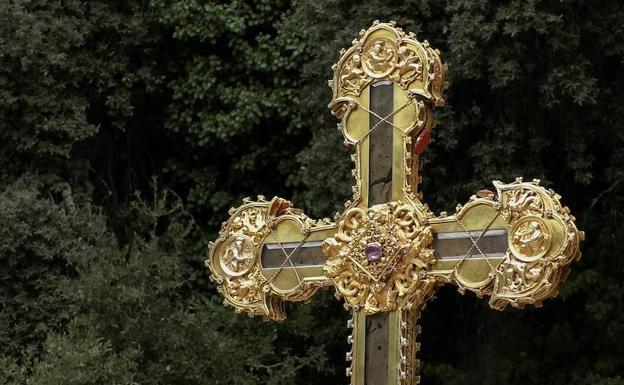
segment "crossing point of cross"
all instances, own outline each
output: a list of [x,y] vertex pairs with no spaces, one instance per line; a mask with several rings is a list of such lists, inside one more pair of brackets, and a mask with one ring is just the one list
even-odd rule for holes
[[521,308],[528,304],[540,306],[544,299],[556,295],[558,286],[567,276],[572,262],[580,257],[580,242],[585,236],[576,227],[567,207],[560,205],[560,196],[540,186],[537,180],[528,183],[518,179],[509,185],[494,181],[495,193],[485,189],[471,197],[467,204],[458,206],[455,214],[435,216],[422,201],[422,194],[418,191],[421,153],[426,149],[434,123],[431,108],[443,106],[446,66],[441,62],[438,51],[390,23],[375,22],[370,29],[362,30],[350,49],[341,51],[341,58],[333,68],[331,112],[341,120],[338,127],[344,136],[346,145],[355,147],[353,199],[345,203],[345,211],[334,219],[313,220],[282,198],[245,200],[243,205],[230,211],[231,218],[224,223],[216,241],[211,244],[206,263],[226,303],[238,311],[274,320],[284,320],[283,301],[308,301],[319,288],[335,286],[336,295],[353,314],[347,325],[353,329],[348,341],[352,346],[346,357],[349,364],[346,372],[353,385],[410,385],[418,383],[418,320],[426,302],[442,284],[455,284],[460,292],[470,291],[489,298],[490,307],[501,310],[508,305]]

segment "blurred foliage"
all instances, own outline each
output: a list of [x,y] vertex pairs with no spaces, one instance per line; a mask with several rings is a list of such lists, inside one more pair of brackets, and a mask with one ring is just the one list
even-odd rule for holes
[[356,3],[333,0],[313,1],[78,1],[7,0],[0,7],[0,384],[319,384],[344,382],[345,313],[328,291],[320,294],[308,305],[289,305],[287,321],[273,324],[237,315],[224,306],[204,270],[205,249],[231,206],[256,193],[286,197],[315,217],[332,215],[350,195],[351,180],[348,153],[326,107],[331,95],[326,83],[339,51],[375,19],[394,20],[441,50],[449,69],[448,106],[437,111],[438,124],[425,159],[423,191],[427,202],[436,210],[449,210],[495,179],[538,178],[561,194],[587,234],[583,260],[575,266],[559,297],[541,309],[492,311],[484,301],[443,288],[424,314],[422,340],[423,384],[624,384],[624,245],[624,106],[624,5],[617,1],[366,0]]

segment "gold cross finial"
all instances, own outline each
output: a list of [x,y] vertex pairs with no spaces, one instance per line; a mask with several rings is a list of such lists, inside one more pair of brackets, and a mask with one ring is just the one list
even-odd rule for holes
[[411,385],[418,382],[416,323],[425,303],[440,285],[455,284],[460,292],[471,291],[480,296],[489,296],[492,308],[501,309],[508,305],[523,307],[528,304],[539,306],[544,299],[556,295],[558,285],[566,278],[572,261],[580,258],[580,242],[584,236],[576,227],[567,207],[563,207],[557,194],[540,186],[539,181],[525,182],[519,179],[509,185],[494,181],[496,192],[482,189],[452,215],[435,216],[421,201],[422,197],[418,192],[420,155],[425,149],[433,127],[432,108],[444,105],[445,69],[436,50],[390,23],[376,23],[368,30],[362,32],[333,68],[331,112],[341,120],[339,126],[347,145],[355,147],[353,200],[346,203],[346,210],[334,220],[313,220],[281,198],[246,200],[240,208],[232,209],[215,242],[211,243],[207,265],[225,298],[224,303],[249,314],[276,320],[284,319],[283,301],[308,301],[320,287],[335,286],[337,296],[354,314],[348,325],[353,328],[347,371],[353,385]]
[[[431,111],[433,106],[443,106],[445,102],[442,93],[446,86],[445,77],[447,66],[441,62],[439,51],[431,48],[427,41],[419,42],[413,34],[408,35],[395,26],[394,22],[382,23],[376,21],[370,29],[360,31],[360,38],[353,41],[352,47],[342,52],[338,63],[333,66],[334,76],[329,82],[334,95],[329,106],[333,115],[342,120],[338,126],[345,138],[346,145],[356,145],[357,164],[355,172],[356,182],[354,200],[362,206],[379,200],[369,199],[376,189],[387,187],[381,198],[385,200],[407,200],[417,203],[417,187],[419,183],[419,157],[428,144],[434,123]],[[375,182],[388,170],[393,174],[384,187]],[[382,101],[379,106],[375,105],[376,98]],[[380,149],[376,148],[384,145],[389,148]],[[383,93],[387,102],[383,104]],[[374,107],[381,107],[377,112]],[[381,142],[378,137],[386,140]]]

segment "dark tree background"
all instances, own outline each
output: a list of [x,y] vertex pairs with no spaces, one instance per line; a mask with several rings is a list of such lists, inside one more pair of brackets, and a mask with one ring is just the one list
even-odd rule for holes
[[203,266],[207,246],[230,207],[251,194],[282,195],[315,216],[331,215],[351,193],[348,154],[328,110],[330,67],[345,46],[375,19],[394,20],[441,50],[449,66],[448,106],[437,114],[439,122],[425,160],[424,197],[436,211],[450,210],[495,179],[538,178],[561,194],[587,235],[582,262],[576,263],[559,296],[542,309],[494,311],[472,295],[461,296],[449,288],[440,291],[423,316],[423,384],[573,384],[624,385],[624,11],[621,1],[474,0],[244,1],[154,0],[150,1],[3,0],[0,11],[0,384],[313,384],[344,383],[345,313],[329,292],[322,293],[309,305],[291,305],[285,323],[267,323],[235,314],[222,303]]

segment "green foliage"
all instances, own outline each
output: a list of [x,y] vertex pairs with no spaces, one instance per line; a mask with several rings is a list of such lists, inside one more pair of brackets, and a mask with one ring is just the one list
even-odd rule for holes
[[[3,329],[0,354],[8,384],[27,382],[35,384],[165,383],[200,384],[206,382],[252,384],[260,382],[275,384],[289,383],[301,369],[312,367],[320,370],[324,358],[317,345],[294,356],[276,345],[279,329],[269,323],[261,324],[235,316],[220,303],[220,297],[189,288],[194,272],[185,262],[184,248],[193,223],[177,201],[156,190],[149,203],[138,201],[132,206],[145,234],[135,234],[125,246],[118,246],[114,236],[106,229],[105,218],[88,204],[77,203],[70,191],[57,201],[44,193],[54,194],[55,188],[47,188],[33,176],[7,187],[1,196],[2,240],[2,324],[9,326]],[[22,378],[22,369],[30,374]]]
[[304,63],[308,55],[298,41],[277,33],[282,13],[288,9],[288,4],[269,1],[236,1],[220,4],[197,1],[172,2],[153,0],[152,4],[159,12],[161,22],[170,29],[173,36],[181,43],[176,54],[181,61],[175,77],[170,83],[173,101],[168,107],[165,128],[175,137],[181,136],[183,142],[175,149],[176,155],[169,159],[165,169],[169,175],[188,190],[187,205],[212,228],[220,224],[222,215],[242,194],[251,195],[262,191],[268,195],[288,195],[292,193],[285,189],[287,177],[297,170],[296,154],[307,142],[310,134],[301,128],[305,124],[297,110],[305,94],[298,91],[300,63]]
[[115,354],[110,343],[101,339],[97,334],[93,333],[83,337],[74,336],[70,331],[70,335],[53,335],[45,342],[45,353],[41,360],[35,365],[29,382],[33,384],[49,385],[73,384],[80,385],[109,383],[120,384],[131,384],[135,371],[132,355]]
[[138,2],[132,2],[119,7],[103,2],[84,3],[77,1],[56,2],[16,0],[3,3],[0,9],[0,46],[2,65],[0,69],[0,125],[4,144],[3,153],[8,156],[15,152],[38,157],[68,157],[75,144],[95,135],[101,130],[123,129],[136,112],[137,97],[146,97],[142,92],[153,92],[160,80],[154,61],[150,59],[156,41],[162,40],[154,31],[155,25],[150,22],[150,16]]
[[438,123],[425,158],[423,191],[427,202],[436,210],[448,210],[495,179],[538,178],[561,194],[587,234],[582,262],[576,264],[559,297],[538,310],[493,312],[484,301],[443,289],[424,314],[422,342],[424,384],[623,384],[624,288],[624,183],[624,110],[619,100],[624,91],[624,7],[620,2],[412,0],[402,1],[244,1],[56,2],[13,0],[0,4],[0,326],[0,384],[320,384],[344,382],[345,312],[327,291],[309,304],[288,306],[289,320],[278,324],[242,317],[225,308],[204,270],[205,248],[232,206],[249,194],[281,195],[315,216],[332,215],[351,194],[349,154],[326,107],[331,95],[326,83],[339,51],[375,19],[393,20],[439,49],[449,66],[448,106],[437,112]]
[[22,354],[37,350],[48,334],[61,331],[76,313],[70,307],[71,301],[60,289],[62,283],[76,279],[80,271],[90,260],[107,258],[108,251],[115,247],[114,239],[107,233],[104,218],[87,203],[78,210],[68,185],[63,185],[49,190],[49,194],[56,195],[56,199],[42,196],[40,189],[42,184],[33,177],[27,177],[9,186],[0,194],[0,258],[0,274],[3,283],[0,287],[0,324],[10,326],[0,329],[0,353],[22,359]]

